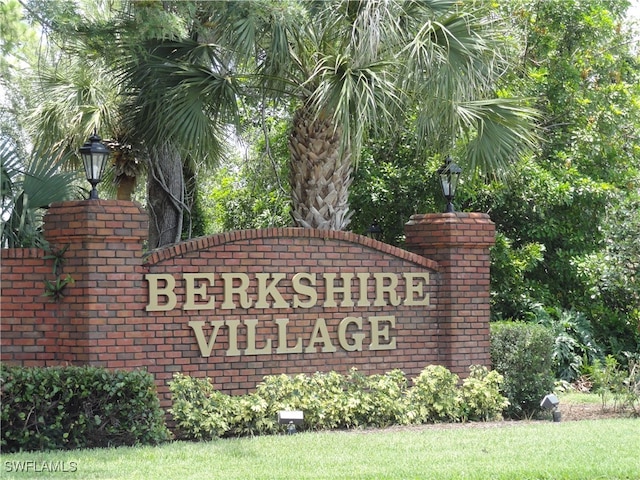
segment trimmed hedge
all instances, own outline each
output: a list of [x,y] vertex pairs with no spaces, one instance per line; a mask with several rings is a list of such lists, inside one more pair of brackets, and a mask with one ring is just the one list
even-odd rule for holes
[[111,371],[95,367],[22,367],[1,365],[0,372],[2,398],[1,415],[2,429],[0,445],[3,452],[102,447],[141,444],[156,444],[170,439],[170,433],[164,424],[164,414],[161,410],[153,377],[145,371]]
[[541,325],[507,321],[491,323],[491,357],[494,370],[500,373],[504,380],[501,387],[502,393],[508,398],[510,405],[505,410],[505,416],[518,419],[532,417],[541,412],[540,402],[545,395],[553,391],[555,380],[553,359],[554,335],[552,331]]

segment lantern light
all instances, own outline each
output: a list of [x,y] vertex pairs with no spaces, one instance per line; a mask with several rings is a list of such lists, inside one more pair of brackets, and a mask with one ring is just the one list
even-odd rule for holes
[[81,155],[85,171],[86,178],[92,187],[89,198],[92,199],[99,199],[96,187],[98,183],[102,180],[103,173],[111,152],[105,145],[101,143],[101,139],[94,129],[94,132],[79,150]]
[[453,202],[458,182],[462,169],[456,164],[452,160],[450,156],[447,156],[444,165],[438,169],[443,195],[447,201],[447,205],[445,209],[445,213],[450,213],[455,212]]
[[376,240],[381,241],[382,239],[383,231],[381,227],[377,222],[373,222],[368,228],[366,234],[367,232],[367,236]]

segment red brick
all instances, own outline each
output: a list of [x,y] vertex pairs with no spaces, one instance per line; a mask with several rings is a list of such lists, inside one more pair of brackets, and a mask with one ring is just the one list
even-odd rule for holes
[[[70,245],[62,274],[71,274],[76,284],[67,286],[62,303],[41,298],[44,278],[50,278],[52,264],[39,249],[2,250],[2,360],[33,365],[55,362],[88,363],[114,368],[147,368],[156,378],[164,407],[168,405],[167,384],[175,371],[212,377],[216,387],[229,393],[247,393],[267,374],[307,372],[331,369],[346,372],[355,365],[364,374],[380,373],[397,367],[414,377],[429,363],[440,363],[465,376],[471,359],[489,365],[489,248],[494,240],[494,226],[485,214],[433,214],[413,216],[406,228],[407,251],[347,232],[331,232],[292,228],[274,228],[233,232],[192,240],[152,252],[143,261],[142,242],[149,222],[139,205],[130,202],[99,200],[53,204],[45,218],[45,233],[53,245]],[[430,271],[430,307],[375,307],[287,309],[183,311],[184,287],[179,284],[175,291],[180,305],[172,312],[145,312],[148,285],[143,274],[195,272],[283,272],[289,276],[278,287],[291,289],[291,275],[302,271],[318,273],[317,291],[320,298],[326,293],[320,278],[322,272],[357,272],[380,271],[399,274],[406,271]],[[264,336],[271,339],[273,352],[278,347],[278,332],[273,319],[290,318],[288,347],[300,336],[306,348],[317,317],[324,318],[337,353],[312,353],[277,355],[226,356],[228,337],[226,329],[221,329],[212,357],[202,358],[188,321],[235,320],[246,318],[258,319],[257,348],[266,345]],[[395,314],[397,350],[368,351],[370,336],[369,316]],[[347,353],[339,348],[336,327],[345,316],[363,317],[364,351]],[[238,328],[238,349],[246,349],[246,326]],[[208,288],[208,295],[222,296],[222,282]],[[366,291],[373,304],[374,280],[370,279]],[[354,285],[351,292],[355,298],[358,292]],[[255,295],[254,284],[248,291]],[[335,295],[339,304],[342,293]]]

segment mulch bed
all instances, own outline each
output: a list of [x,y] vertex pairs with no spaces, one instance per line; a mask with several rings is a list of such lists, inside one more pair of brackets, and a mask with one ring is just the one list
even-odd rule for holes
[[[377,428],[355,429],[350,431],[360,433],[373,433],[381,431],[393,432],[396,431],[419,431],[431,429],[453,429],[476,428],[482,429],[501,428],[522,425],[528,423],[551,421],[551,414],[548,419],[534,420],[508,420],[484,422],[444,423],[416,425],[400,425],[392,426],[381,429]],[[561,413],[561,422],[618,418],[640,418],[640,411],[626,410],[615,409],[609,406],[605,407],[599,404],[565,404],[560,406],[559,410]]]
[[561,406],[560,410],[562,414],[562,421],[574,421],[613,418],[626,418],[636,416],[637,418],[639,412],[627,409],[625,410],[615,409],[609,406],[604,407],[599,404],[569,404],[567,405]]

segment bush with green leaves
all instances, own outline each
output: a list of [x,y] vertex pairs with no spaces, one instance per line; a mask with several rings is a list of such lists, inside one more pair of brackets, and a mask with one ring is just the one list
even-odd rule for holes
[[404,373],[397,369],[391,371],[384,374],[378,374],[366,376],[354,369],[347,378],[350,388],[348,389],[349,395],[347,404],[352,407],[348,410],[352,415],[352,422],[354,426],[364,425],[374,427],[382,427],[409,423],[407,412],[407,406],[404,400],[407,392],[408,381]]
[[500,388],[503,382],[503,376],[496,371],[490,371],[484,366],[475,365],[471,367],[469,376],[464,379],[462,387],[460,391],[459,402],[462,419],[465,421],[487,421],[494,420],[500,417],[504,409],[509,406],[509,401],[500,392]]
[[410,407],[410,417],[413,423],[422,423],[455,421],[459,420],[460,407],[458,393],[459,377],[441,365],[428,365],[413,382],[413,386],[408,393],[408,403]]
[[633,359],[630,360],[628,370],[619,364],[617,360],[612,355],[608,355],[603,361],[597,360],[593,364],[590,375],[593,385],[591,389],[601,397],[603,409],[613,399],[613,409],[632,409],[635,411],[640,405],[640,364],[636,363]]
[[156,444],[170,439],[170,433],[166,427],[152,375],[143,371],[112,371],[95,367],[22,367],[1,365],[0,370],[2,398],[1,416],[2,426],[1,446],[3,452],[82,448],[143,444]]
[[208,378],[204,379],[192,377],[180,374],[175,374],[171,383],[171,390],[173,397],[172,407],[169,411],[176,422],[178,436],[184,431],[189,438],[200,440],[208,440],[222,435],[229,430],[231,415],[233,411],[231,400],[228,396],[216,390]]
[[501,320],[518,316],[527,311],[531,303],[535,303],[535,299],[544,298],[544,294],[541,287],[527,277],[543,261],[546,248],[544,244],[534,241],[521,244],[517,244],[503,232],[497,231],[495,242],[491,249],[491,310],[492,320]]
[[262,383],[257,386],[255,395],[265,401],[269,407],[265,412],[275,421],[278,410],[301,410],[305,412],[303,429],[321,429],[344,428],[350,417],[345,401],[345,391],[348,387],[345,377],[337,372],[318,373],[309,376],[301,374],[290,377],[284,374],[265,377]]
[[223,436],[283,433],[287,426],[277,424],[277,412],[283,410],[303,410],[304,420],[301,430],[319,430],[361,427],[381,427],[401,424],[467,420],[486,420],[495,418],[508,402],[498,391],[502,376],[483,367],[472,367],[470,377],[459,386],[459,377],[441,366],[428,366],[413,382],[411,388],[404,373],[397,369],[383,374],[365,375],[353,369],[346,375],[335,372],[288,376],[284,374],[265,377],[253,393],[240,396],[229,396],[215,390],[209,379],[196,379],[177,373],[170,385],[173,401],[171,412],[182,437],[199,440]]
[[231,423],[230,428],[225,434],[225,436],[238,436],[268,434],[273,434],[283,432],[283,427],[277,423],[277,410],[264,399],[255,393],[239,396],[229,396],[231,412]]
[[506,417],[515,418],[526,418],[534,416],[541,411],[540,402],[545,395],[553,391],[555,378],[552,355],[555,336],[552,331],[541,325],[518,322],[496,322],[491,324],[491,357],[494,370],[503,376],[502,393],[507,397],[509,404],[505,410]]
[[[282,375],[268,376],[258,385],[255,392],[238,401],[240,405],[248,403],[253,406],[252,413],[258,413],[254,418],[246,414],[242,415],[244,422],[237,424],[232,433],[275,433],[284,429],[275,422],[278,410],[301,410],[305,412],[303,429],[316,430],[343,428],[351,428],[359,426],[384,426],[406,422],[402,400],[407,384],[407,379],[401,371],[395,370],[382,375],[365,376],[353,368],[347,376],[334,372],[317,372],[311,376],[301,374],[293,376]],[[262,404],[264,408],[254,408]]]
[[592,325],[588,318],[582,312],[569,311],[557,309],[545,309],[541,304],[533,304],[529,316],[534,321],[550,329],[555,337],[552,356],[556,379],[572,382],[579,378],[586,367],[595,361],[603,358],[602,349],[594,338]]

